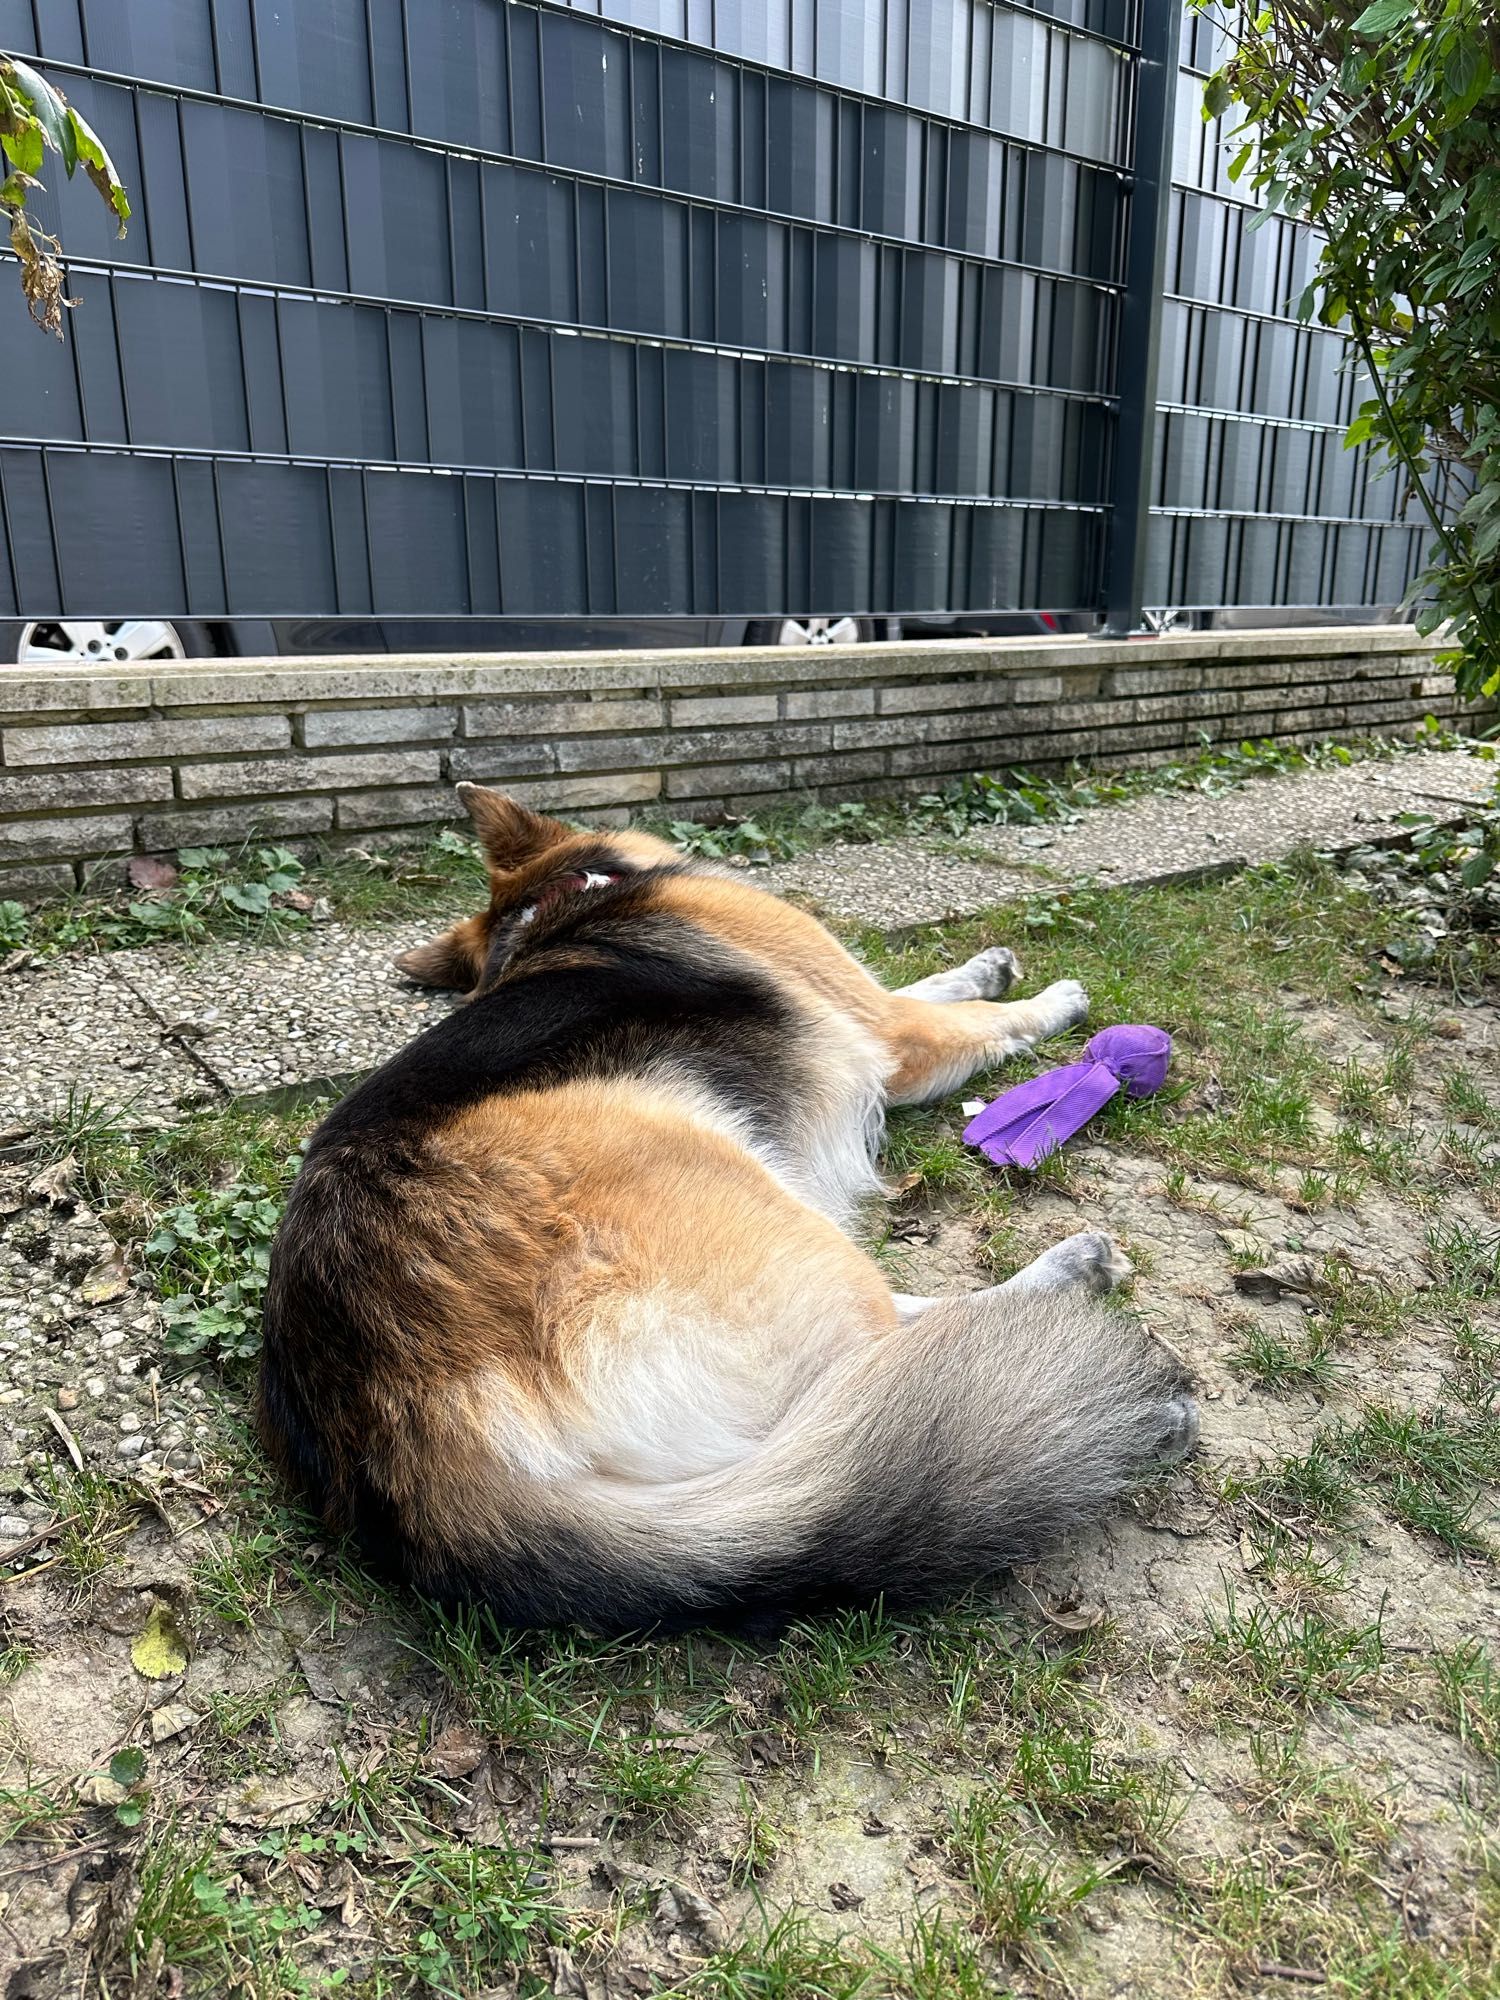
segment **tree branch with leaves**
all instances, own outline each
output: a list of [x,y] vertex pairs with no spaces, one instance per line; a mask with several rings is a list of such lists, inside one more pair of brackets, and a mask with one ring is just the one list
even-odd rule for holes
[[1345,438],[1347,447],[1366,445],[1400,470],[1433,529],[1433,559],[1416,586],[1422,631],[1450,624],[1459,646],[1448,658],[1466,695],[1500,692],[1500,16],[1488,0],[1193,0],[1228,29],[1233,52],[1206,88],[1205,116],[1242,109],[1245,144],[1229,168],[1263,195],[1265,211],[1313,224],[1323,236],[1319,265],[1298,306],[1299,316],[1345,331],[1370,375],[1375,394],[1363,403]]
[[22,286],[32,318],[43,329],[62,338],[62,311],[77,302],[66,296],[60,242],[26,213],[29,195],[44,188],[39,177],[47,152],[58,154],[69,179],[81,166],[112,212],[123,238],[131,211],[125,187],[96,132],[67,101],[64,94],[19,58],[0,55],[0,145],[8,165],[0,189],[0,217],[8,231],[10,246],[19,260]]

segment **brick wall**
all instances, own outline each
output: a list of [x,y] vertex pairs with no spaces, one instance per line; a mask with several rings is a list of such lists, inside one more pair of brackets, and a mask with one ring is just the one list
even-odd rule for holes
[[0,674],[0,897],[44,894],[117,869],[121,856],[266,836],[356,841],[454,818],[453,781],[494,782],[541,808],[614,820],[648,807],[691,818],[754,810],[787,795],[839,798],[925,790],[973,769],[1058,768],[1078,759],[1119,767],[1164,762],[1209,741],[1398,734],[1429,713],[1454,719],[1461,709],[1427,644],[1405,627],[1197,635],[1158,641],[1030,640],[708,652],[189,662],[109,673],[61,669],[37,679],[18,669]]

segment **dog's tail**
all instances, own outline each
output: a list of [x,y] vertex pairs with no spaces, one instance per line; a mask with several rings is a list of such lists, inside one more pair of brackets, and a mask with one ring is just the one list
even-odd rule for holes
[[1192,1448],[1198,1413],[1181,1371],[1130,1319],[1080,1294],[994,1291],[946,1301],[842,1360],[815,1383],[752,1454],[715,1474],[660,1486],[601,1479],[530,1485],[522,1497],[509,1479],[503,1527],[410,1579],[440,1598],[486,1598],[508,1623],[543,1624],[569,1618],[614,1631],[756,1614],[774,1616],[878,1596],[903,1607],[932,1601],[1036,1556],[1119,1496],[1142,1471]]

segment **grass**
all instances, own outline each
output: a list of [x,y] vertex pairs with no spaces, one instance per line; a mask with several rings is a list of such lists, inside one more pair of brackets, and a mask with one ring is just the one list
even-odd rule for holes
[[[1349,1004],[1364,983],[1372,905],[1365,893],[1345,888],[1332,871],[1312,863],[1303,869],[1255,869],[1226,885],[1176,886],[1131,895],[1079,887],[1058,893],[1050,925],[1029,935],[1024,950],[1028,991],[1065,975],[1080,978],[1090,991],[1094,1020],[1159,1022],[1174,1034],[1174,1063],[1167,1087],[1149,1100],[1116,1099],[1089,1127],[1097,1141],[1151,1154],[1162,1160],[1170,1199],[1191,1207],[1202,1200],[1193,1183],[1202,1177],[1270,1190],[1281,1168],[1305,1177],[1312,1200],[1349,1202],[1367,1178],[1405,1187],[1424,1172],[1405,1128],[1361,1133],[1343,1126],[1332,1139],[1319,1127],[1318,1110],[1336,1091],[1339,1072],[1293,1016],[1274,1003],[1275,983],[1293,965],[1298,991],[1317,1001]],[[887,984],[906,984],[994,939],[997,925],[992,917],[893,942],[873,931],[857,932],[855,945]],[[930,1115],[898,1131],[900,1165],[939,1187],[960,1187],[965,1168]],[[1051,1044],[1033,1065],[1023,1058],[973,1082],[979,1097],[1076,1053],[1086,1036],[1082,1032]],[[1381,923],[1406,921],[1399,913],[1381,912]],[[1054,1156],[1066,1174],[1073,1155]]]
[[674,1989],[681,1993],[706,1996],[708,2000],[862,2000],[878,1991],[876,1970],[870,1959],[845,1940],[829,1938],[802,1914],[790,1911],[774,1916],[766,1914],[732,1942],[714,1951]]
[[1316,1325],[1296,1339],[1287,1339],[1256,1320],[1242,1319],[1235,1324],[1241,1339],[1224,1356],[1225,1364],[1239,1374],[1262,1387],[1277,1391],[1293,1389],[1324,1389],[1335,1379],[1339,1368],[1329,1353],[1324,1331]]
[[602,1741],[597,1748],[603,1792],[613,1810],[659,1827],[684,1821],[704,1795],[703,1770],[705,1758],[701,1753],[688,1754],[652,1734],[642,1740],[629,1737]]
[[1429,1226],[1426,1232],[1427,1259],[1443,1305],[1463,1309],[1500,1297],[1500,1230],[1489,1231],[1458,1218]]
[[1135,1859],[1152,1856],[1180,1812],[1170,1771],[1161,1764],[1127,1763],[1103,1754],[1089,1729],[1046,1724],[1023,1732],[1016,1744],[1009,1779],[1010,1792],[1044,1825],[1055,1832],[1066,1829],[1078,1845],[1092,1853],[1116,1848]]
[[534,1856],[506,1846],[488,1845],[482,1849],[441,1844],[416,1858],[382,1912],[383,1925],[397,1917],[414,1926],[414,1936],[389,1955],[429,1993],[447,2000],[467,2000],[479,1990],[497,1985],[513,1968],[526,1962],[539,1938],[563,1935],[558,1914],[550,1898],[538,1887]]
[[1267,1719],[1288,1720],[1303,1717],[1328,1704],[1349,1704],[1370,1699],[1379,1692],[1388,1658],[1379,1620],[1361,1626],[1343,1627],[1317,1610],[1294,1611],[1259,1603],[1243,1609],[1230,1585],[1223,1612],[1208,1612],[1203,1636],[1188,1643],[1186,1657],[1205,1671],[1206,1683],[1197,1691],[1215,1720],[1258,1724]]
[[603,1742],[615,1710],[659,1688],[662,1664],[642,1642],[600,1641],[574,1629],[556,1634],[522,1633],[500,1626],[486,1610],[472,1609],[450,1613],[432,1610],[417,1642],[421,1654],[449,1680],[468,1720],[485,1735],[525,1752],[563,1748],[592,1749]]
[[260,1307],[272,1238],[307,1135],[327,1103],[316,1098],[294,1113],[280,1114],[243,1102],[188,1114],[165,1130],[134,1131],[89,1099],[71,1099],[42,1141],[42,1151],[102,1213],[115,1238],[137,1248],[163,1304],[166,1348],[177,1357],[212,1356],[222,1362],[246,1362],[258,1351]]
[[1247,1491],[1285,1527],[1331,1530],[1347,1525],[1361,1492],[1380,1503],[1402,1525],[1456,1556],[1486,1557],[1493,1552],[1487,1538],[1470,1524],[1483,1487],[1500,1479],[1500,1418],[1491,1405],[1493,1382],[1485,1394],[1424,1411],[1370,1403],[1354,1421],[1342,1420],[1321,1428],[1307,1454],[1284,1459],[1249,1481],[1231,1481],[1228,1499]]
[[1469,1524],[1482,1485],[1500,1478],[1500,1417],[1491,1409],[1400,1410],[1386,1405],[1369,1405],[1356,1423],[1334,1426],[1324,1440],[1329,1453],[1352,1472],[1360,1474],[1403,1526],[1436,1542],[1455,1555],[1489,1555],[1489,1541]]
[[1395,1340],[1411,1323],[1416,1311],[1411,1296],[1399,1287],[1360,1275],[1343,1255],[1327,1256],[1317,1277],[1314,1294],[1318,1319],[1315,1337],[1324,1349],[1353,1342]]
[[1500,1132],[1500,1109],[1484,1091],[1470,1072],[1460,1067],[1448,1072],[1443,1081],[1442,1098],[1444,1105],[1460,1119],[1490,1133]]
[[771,1663],[779,1691],[779,1705],[787,1729],[796,1737],[811,1733],[828,1715],[851,1706],[858,1694],[878,1680],[880,1670],[890,1663],[902,1636],[901,1630],[878,1606],[833,1613],[825,1620],[799,1622],[791,1627]]
[[1347,1468],[1320,1439],[1305,1455],[1286,1457],[1250,1482],[1251,1491],[1272,1506],[1280,1520],[1324,1529],[1343,1525],[1353,1511],[1357,1491]]
[[1330,1872],[1343,1881],[1366,1879],[1377,1869],[1400,1833],[1400,1823],[1388,1801],[1371,1795],[1341,1767],[1309,1760],[1298,1732],[1254,1732],[1249,1741],[1256,1776],[1251,1791],[1258,1810],[1271,1813],[1294,1839],[1318,1853]]
[[933,1614],[919,1626],[917,1634],[932,1686],[942,1695],[950,1728],[961,1732],[972,1720],[1000,1715],[1014,1721],[1064,1720],[1078,1715],[1084,1706],[1083,1683],[1107,1648],[1107,1637],[1098,1629],[1079,1635],[1066,1645],[1051,1643],[1017,1619],[959,1606]]
[[923,1195],[966,1194],[982,1198],[987,1186],[981,1158],[961,1141],[961,1121],[955,1118],[950,1105],[936,1108],[898,1109],[888,1119],[883,1165],[887,1179],[901,1190],[920,1189]]
[[42,1782],[33,1784],[23,1776],[18,1781],[0,1784],[0,1851],[23,1839],[33,1839],[71,1825],[78,1815],[78,1804],[59,1785]]
[[284,1537],[275,1529],[234,1529],[193,1567],[193,1584],[196,1600],[207,1612],[230,1625],[253,1629],[268,1615],[278,1593],[279,1575],[278,1560],[284,1549]]
[[476,907],[487,895],[487,876],[475,844],[464,834],[447,828],[419,844],[383,852],[355,849],[330,850],[310,860],[286,849],[249,840],[236,849],[184,849],[178,856],[176,877],[155,888],[102,893],[91,888],[28,911],[7,903],[3,937],[6,948],[23,947],[44,960],[72,951],[137,948],[155,943],[198,945],[219,938],[242,938],[261,943],[289,943],[315,923],[333,917],[359,923],[432,916],[436,924]]
[[1435,1653],[1433,1663],[1441,1694],[1441,1710],[1462,1740],[1500,1768],[1500,1663],[1477,1639]]
[[1191,1891],[1181,1891],[1180,1926],[1211,1949],[1233,1984],[1255,1991],[1311,1989],[1343,2000],[1473,2000],[1473,1996],[1493,1993],[1498,1962],[1492,1921],[1481,1920],[1449,1951],[1412,1936],[1398,1908],[1369,1884],[1360,1895],[1329,1896],[1316,1858],[1263,1850],[1227,1861],[1210,1861]]
[[122,1560],[122,1542],[137,1523],[147,1500],[136,1481],[86,1466],[81,1470],[65,1469],[55,1460],[46,1460],[39,1473],[39,1487],[58,1523],[52,1551],[77,1600],[87,1600],[104,1577]]
[[954,1812],[949,1843],[950,1858],[969,1886],[974,1906],[974,1924],[992,1947],[1014,1955],[1060,1934],[1072,1914],[1102,1879],[1096,1870],[1068,1871],[1019,1840],[1014,1801],[995,1787],[972,1792]]
[[783,1846],[786,1835],[759,1803],[749,1788],[742,1781],[738,1796],[738,1826],[728,1859],[728,1880],[737,1889],[749,1888],[770,1870]]

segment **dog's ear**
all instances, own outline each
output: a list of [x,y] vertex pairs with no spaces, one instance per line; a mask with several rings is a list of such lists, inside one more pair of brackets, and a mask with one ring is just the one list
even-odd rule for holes
[[465,919],[427,943],[396,955],[393,963],[409,979],[426,986],[469,992],[478,982],[484,960],[486,929],[484,918]]
[[472,820],[478,841],[495,869],[504,871],[516,868],[552,846],[571,837],[571,830],[555,819],[534,812],[506,794],[468,782],[460,782],[455,788]]

